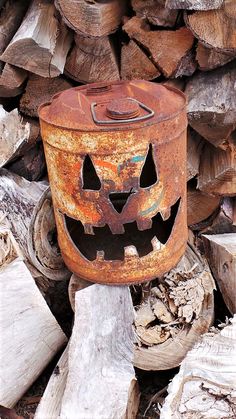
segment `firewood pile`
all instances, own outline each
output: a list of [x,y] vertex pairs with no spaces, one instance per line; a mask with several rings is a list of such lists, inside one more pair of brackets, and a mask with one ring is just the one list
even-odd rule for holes
[[[1,336],[0,359],[0,416],[7,418],[65,419],[156,418],[235,418],[236,346],[235,319],[229,320],[236,312],[236,5],[234,0],[0,0],[0,297],[0,330]],[[66,268],[58,247],[51,195],[38,117],[38,107],[58,92],[76,86],[95,82],[141,79],[174,87],[184,92],[188,100],[187,163],[187,216],[189,239],[185,254],[176,266],[162,277],[145,284],[118,288],[91,284],[77,277]],[[18,403],[51,361],[55,368],[31,410]],[[54,311],[51,305],[61,291],[66,302]],[[63,324],[63,316],[68,317],[67,309],[73,319],[73,332]],[[157,385],[149,390],[154,370]],[[169,379],[175,377],[167,390]],[[163,381],[163,370],[167,375]]]

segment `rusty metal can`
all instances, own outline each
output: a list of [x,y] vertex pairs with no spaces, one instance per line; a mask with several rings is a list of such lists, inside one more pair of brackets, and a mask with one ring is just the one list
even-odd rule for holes
[[147,281],[160,276],[175,266],[184,252],[187,239],[186,206],[186,100],[184,94],[176,89],[147,81],[138,80],[107,83],[97,83],[70,89],[55,95],[50,102],[42,105],[39,110],[40,122],[52,194],[60,248],[65,262],[70,270],[80,277],[90,281],[109,284],[129,284]]

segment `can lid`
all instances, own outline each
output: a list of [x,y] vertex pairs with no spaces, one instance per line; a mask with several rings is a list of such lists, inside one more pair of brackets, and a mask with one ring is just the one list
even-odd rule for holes
[[183,111],[186,105],[186,99],[184,94],[179,90],[159,84],[136,79],[135,81],[120,81],[104,83],[96,83],[69,89],[54,95],[50,103],[46,103],[40,106],[39,111],[39,116],[41,120],[58,127],[72,130],[87,131],[105,131],[125,129],[135,129],[141,126],[152,125],[165,120],[171,119]]

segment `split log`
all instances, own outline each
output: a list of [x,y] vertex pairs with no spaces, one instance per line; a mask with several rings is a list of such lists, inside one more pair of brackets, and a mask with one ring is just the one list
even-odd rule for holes
[[4,419],[25,419],[21,416],[18,416],[15,411],[14,409],[9,409],[3,406],[0,406],[0,417]]
[[225,196],[232,196],[236,195],[236,146],[232,146],[226,150],[222,150],[217,148],[210,144],[205,144],[201,157],[198,180],[198,188],[203,192],[214,195]]
[[188,98],[188,116],[189,124],[203,137],[217,147],[224,143],[230,135],[236,125],[236,91],[234,87],[236,76],[236,68],[233,62],[222,68],[217,69],[210,72],[197,74],[187,82],[185,93]]
[[[1,11],[0,18],[0,54],[2,54],[5,49],[18,29],[24,16],[24,15],[29,4],[29,0],[24,1],[20,0],[8,0],[5,6]],[[2,64],[0,61],[0,71],[2,68]]]
[[128,44],[122,46],[121,55],[121,78],[124,80],[132,80],[137,79],[152,80],[160,76],[161,74],[157,68],[137,44],[131,39]]
[[30,136],[30,125],[28,122],[24,123],[18,112],[17,108],[9,112],[5,111],[1,104],[0,106],[0,167],[4,166],[8,162],[20,154],[20,150],[23,146],[28,140]]
[[208,222],[207,226],[201,226],[201,234],[217,234],[232,233],[236,233],[236,198],[232,198],[224,197],[221,204],[220,209],[216,217],[211,221],[210,226]]
[[192,187],[191,182],[188,184],[187,195],[187,221],[188,225],[191,229],[198,230],[204,227],[208,224],[207,220],[213,217],[219,209],[221,198],[216,196],[207,195],[196,189],[195,185]]
[[131,4],[138,17],[145,18],[152,24],[154,25],[171,27],[175,26],[178,16],[178,12],[169,8],[165,7],[165,0],[149,0],[145,1],[141,0],[131,0]]
[[68,354],[69,344],[68,344],[57,364],[50,378],[46,388],[38,406],[33,419],[44,419],[48,418],[53,419],[57,419],[60,417],[61,403],[62,399],[65,389],[68,373]]
[[208,48],[201,43],[199,41],[197,46],[196,53],[196,59],[198,63],[200,70],[204,71],[208,71],[222,66],[233,60],[236,56],[231,55],[221,52],[218,51],[213,48]]
[[50,101],[53,95],[60,91],[68,89],[72,87],[71,83],[61,77],[52,78],[54,79],[41,77],[37,75],[31,74],[28,80],[26,87],[25,92],[22,96],[20,102],[20,111],[25,114],[31,117],[38,117],[38,109],[41,104]]
[[86,37],[77,34],[75,37],[75,45],[68,56],[66,61],[65,72],[69,77],[79,82],[85,83],[89,83],[101,81],[105,81],[120,80],[118,63],[113,43],[111,37],[93,38]]
[[194,177],[199,174],[200,157],[204,142],[201,136],[189,127],[188,129],[187,136],[187,179],[188,181]]
[[137,367],[146,370],[161,370],[170,369],[178,366],[195,343],[203,333],[207,332],[213,320],[214,310],[213,298],[214,280],[205,261],[195,249],[188,245],[186,252],[178,265],[162,278],[162,281],[155,286],[151,285],[151,289],[141,303],[136,308],[135,329],[138,340],[135,353],[134,364]]
[[82,0],[56,0],[55,4],[62,16],[66,24],[77,33],[83,33],[81,34],[97,37],[101,37],[109,34],[115,31],[121,23],[121,18],[125,13],[126,5],[124,0],[118,0],[98,1],[94,0],[90,1]]
[[226,305],[232,314],[236,313],[236,233],[232,233],[230,234],[206,235],[202,236],[207,259],[210,265],[212,272],[217,283]]
[[194,10],[207,10],[216,9],[220,8],[223,3],[224,0],[166,0],[166,7],[167,7],[171,9],[184,9],[189,10],[187,9]]
[[39,142],[25,152],[21,157],[9,163],[5,168],[18,175],[23,177],[29,181],[33,181],[40,180],[46,172],[46,163],[43,146],[42,142]]
[[9,64],[5,64],[3,71],[0,77],[0,96],[3,97],[13,97],[17,96],[23,92],[24,88],[24,83],[27,78],[28,74],[24,69],[21,69],[16,67]]
[[67,30],[65,26],[59,23],[55,16],[55,6],[46,0],[33,0],[29,9],[20,27],[0,58],[3,61],[17,66],[24,69],[45,77],[55,77],[63,72],[67,54],[69,50],[72,39],[72,34]]
[[236,15],[235,0],[227,0],[222,3],[222,7],[216,10],[200,11],[195,12],[189,15],[185,14],[185,20],[186,24],[190,29],[195,37],[199,39],[204,45],[217,49],[221,52],[227,52],[236,54]]
[[47,182],[30,182],[4,169],[0,169],[0,189],[1,215],[5,217],[26,259],[40,272],[48,278],[55,280],[60,280],[68,278],[69,274],[62,260],[55,238],[55,223],[49,187]]
[[75,300],[75,321],[69,346],[68,363],[68,375],[64,394],[62,399],[60,415],[62,419],[75,417],[85,419],[95,417],[106,419],[115,418],[136,418],[139,400],[134,369],[132,364],[134,344],[134,335],[132,327],[134,313],[129,288],[123,287],[102,286],[96,284],[76,293]]
[[178,373],[173,379],[168,388],[168,395],[161,410],[160,419],[195,418],[210,418],[215,419],[234,418],[236,409],[235,394],[236,371],[235,367],[236,349],[236,315],[223,330],[207,334],[194,347],[187,355],[182,363]]
[[124,24],[123,29],[128,35],[132,39],[136,40],[144,48],[145,48],[150,55],[153,62],[161,71],[166,77],[174,77],[177,72],[178,76],[183,75],[190,75],[196,70],[188,62],[183,66],[184,60],[188,61],[189,54],[194,42],[194,38],[190,31],[187,28],[183,27],[175,31],[161,30],[151,31],[148,25],[141,19],[137,17],[133,17]]
[[68,291],[69,299],[71,306],[72,310],[75,311],[75,296],[76,292],[81,290],[91,285],[92,285],[92,283],[81,278],[80,278],[74,274],[72,274],[72,275],[69,282]]
[[65,336],[40,293],[29,271],[21,258],[15,252],[14,242],[11,246],[9,231],[3,228],[0,230],[0,255],[1,259],[0,264],[0,281],[1,293],[0,316],[1,341],[0,350],[1,367],[0,384],[0,404],[10,408],[16,403],[37,378],[59,349],[65,344],[66,340]]

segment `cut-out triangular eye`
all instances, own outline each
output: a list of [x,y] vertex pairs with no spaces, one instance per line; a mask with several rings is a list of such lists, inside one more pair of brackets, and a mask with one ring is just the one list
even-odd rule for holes
[[142,188],[146,188],[151,186],[156,183],[158,179],[157,176],[156,167],[153,158],[153,151],[152,146],[150,143],[148,153],[143,167],[142,170],[140,178],[140,187]]
[[94,190],[100,190],[101,186],[101,183],[91,159],[88,154],[86,155],[84,160],[82,172],[83,188],[83,189]]

